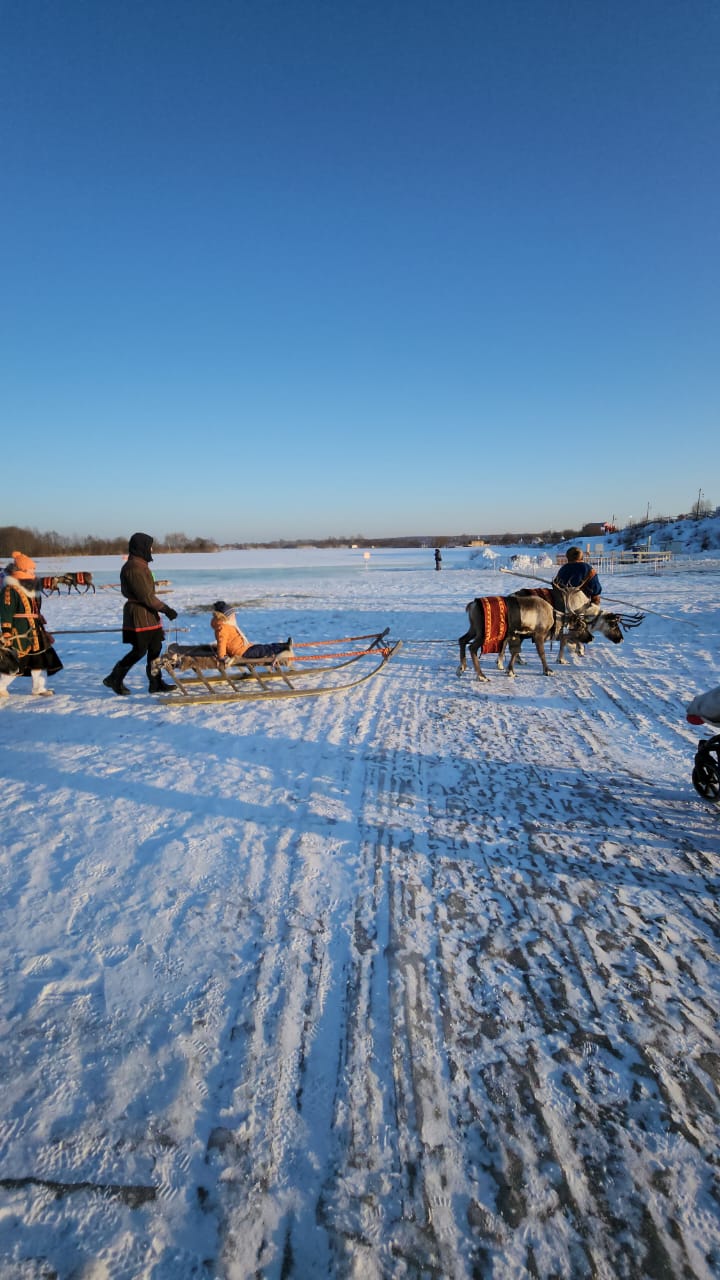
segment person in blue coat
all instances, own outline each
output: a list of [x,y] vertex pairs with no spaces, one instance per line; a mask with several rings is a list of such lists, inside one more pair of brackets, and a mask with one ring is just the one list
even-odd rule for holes
[[584,560],[582,549],[576,546],[571,546],[567,552],[567,563],[560,567],[554,579],[554,585],[561,587],[581,588],[586,596],[596,605],[600,604],[602,587],[598,577],[592,565]]

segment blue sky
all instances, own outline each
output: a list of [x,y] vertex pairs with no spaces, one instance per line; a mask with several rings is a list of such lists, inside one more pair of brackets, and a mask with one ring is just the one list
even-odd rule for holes
[[5,461],[0,521],[70,534],[184,533],[226,540],[544,529],[688,510],[699,492],[720,503],[720,268],[720,5],[710,0],[274,0],[0,0],[0,409]]

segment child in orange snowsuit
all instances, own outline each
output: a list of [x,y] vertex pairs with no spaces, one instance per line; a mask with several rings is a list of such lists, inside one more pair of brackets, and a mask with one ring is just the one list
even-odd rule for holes
[[251,659],[271,658],[276,660],[281,653],[287,655],[288,660],[292,659],[292,636],[285,643],[259,644],[251,644],[235,622],[235,610],[223,601],[216,601],[213,606],[211,625],[216,638],[218,662],[223,663],[228,659],[246,658]]

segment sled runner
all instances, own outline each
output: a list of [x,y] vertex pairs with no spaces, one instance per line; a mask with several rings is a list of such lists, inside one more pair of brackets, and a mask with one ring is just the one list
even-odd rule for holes
[[[171,643],[155,664],[156,670],[166,675],[175,686],[172,692],[157,695],[164,704],[193,705],[266,699],[273,700],[296,697],[314,697],[350,689],[369,679],[379,671],[400,648],[402,641],[389,642],[387,628],[380,634],[344,637],[336,640],[301,642],[271,657],[227,659],[224,664],[219,663],[214,647],[210,645],[185,646]],[[367,642],[362,648],[339,649],[334,646]]]

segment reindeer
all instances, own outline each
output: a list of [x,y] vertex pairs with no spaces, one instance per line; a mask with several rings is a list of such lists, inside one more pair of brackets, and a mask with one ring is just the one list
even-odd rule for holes
[[[640,625],[645,615],[641,613],[625,614],[606,612],[587,598],[580,588],[562,588],[554,585],[553,588],[522,588],[512,594],[518,597],[528,597],[535,596],[554,604],[556,608],[566,614],[582,616],[591,632],[598,632],[616,644],[623,641],[623,631]],[[567,665],[566,649],[569,644],[576,644],[578,652],[582,652],[582,642],[574,640],[563,630],[560,635],[559,650],[557,664]],[[506,642],[498,653],[498,666],[502,669],[504,665],[504,654]]]
[[68,594],[74,589],[79,593],[86,593],[91,590],[94,594],[96,589],[92,577],[92,572],[69,572],[59,575],[40,578],[41,589],[44,594],[51,595],[55,593],[59,595],[61,586],[66,586]]
[[[507,676],[515,678],[514,668],[524,639],[532,637],[546,677],[554,674],[547,664],[544,647],[545,640],[551,635],[562,635],[567,627],[571,640],[588,644],[592,639],[592,632],[583,618],[573,612],[559,613],[545,600],[531,593],[527,596],[513,595],[506,597],[481,597],[469,602],[466,608],[470,629],[459,638],[460,658],[457,674],[462,675],[466,669],[466,649],[468,647],[478,679],[484,681],[488,679],[481,670],[477,654],[479,649],[483,652],[497,652],[508,643],[511,653]],[[495,619],[496,627],[495,634],[487,635],[486,617]]]
[[[593,632],[598,631],[616,644],[623,641],[623,632],[640,626],[646,615],[639,611],[632,614],[604,611],[587,597],[581,588],[560,587],[554,582],[552,591],[557,592],[556,601],[561,600],[565,609],[581,615]],[[561,637],[558,663],[565,662],[564,653],[568,640]]]

